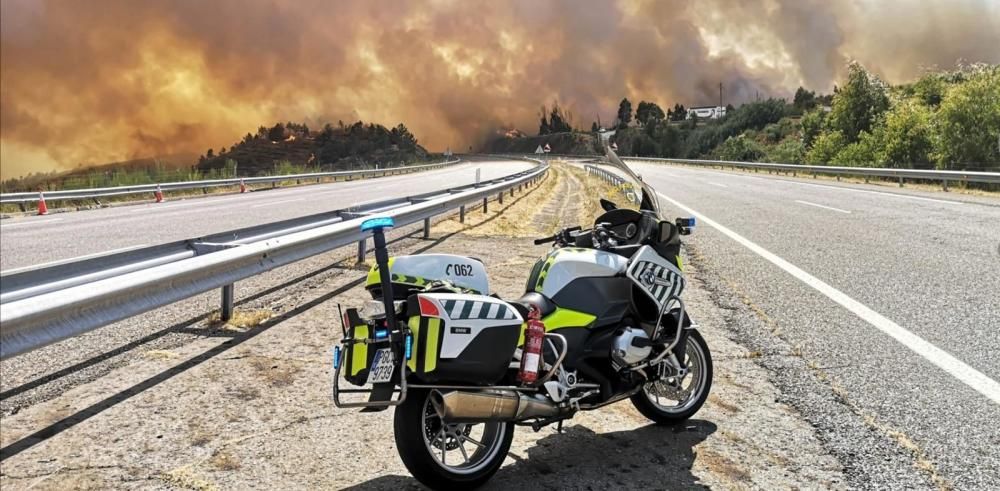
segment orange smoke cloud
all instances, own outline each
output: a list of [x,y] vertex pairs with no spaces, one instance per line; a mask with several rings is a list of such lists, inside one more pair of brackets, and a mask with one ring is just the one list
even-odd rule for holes
[[752,0],[579,2],[571,1],[346,1],[260,0],[92,1],[3,0],[0,21],[0,168],[4,178],[78,165],[182,152],[197,152],[228,145],[261,124],[290,120],[311,123],[360,119],[391,124],[404,121],[429,149],[465,149],[501,128],[535,129],[538,104],[557,100],[577,117],[576,126],[585,127],[599,114],[609,120],[621,98],[693,105],[716,102],[719,82],[724,83],[726,102],[739,104],[757,94],[786,96],[801,84],[813,89],[830,90],[848,58],[855,58],[894,82],[913,78],[926,66],[952,67],[959,59],[1000,63],[1000,8],[985,0],[898,1],[892,9],[876,1]]

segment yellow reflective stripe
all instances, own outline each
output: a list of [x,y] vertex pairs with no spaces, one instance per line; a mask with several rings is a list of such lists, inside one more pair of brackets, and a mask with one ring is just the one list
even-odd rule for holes
[[677,255],[676,257],[676,261],[678,268],[682,273],[683,271],[683,264],[682,259],[680,255]]
[[417,363],[417,347],[419,342],[420,328],[420,324],[421,316],[412,316],[408,321],[408,326],[411,332],[412,338],[412,347],[411,358],[407,361],[407,365],[410,370],[414,372],[416,371]]
[[[586,313],[560,307],[546,317],[542,319],[547,333],[557,329],[573,327],[587,327],[596,320],[596,316]],[[518,347],[524,344],[524,332],[527,324],[521,323],[521,331],[518,342]]]
[[[380,273],[377,264],[371,267],[367,275],[366,280],[366,287],[375,286],[380,284]],[[392,266],[396,258],[394,257],[390,257],[388,263],[390,271],[391,273]]]
[[[367,344],[363,343],[357,343],[352,346],[351,376],[354,376],[367,366]],[[368,337],[368,325],[359,325],[354,327],[354,339],[364,339]]]
[[437,318],[428,318],[427,340],[424,364],[424,373],[432,371],[436,368],[436,363],[438,355],[437,349],[440,332],[440,328],[441,320]]
[[596,320],[596,316],[586,313],[564,308],[558,308],[543,319],[547,331],[551,331],[557,329],[565,327],[586,327]]

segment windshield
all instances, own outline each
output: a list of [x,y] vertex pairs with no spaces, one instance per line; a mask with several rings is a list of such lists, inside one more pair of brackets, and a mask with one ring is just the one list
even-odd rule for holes
[[606,155],[609,163],[610,170],[626,180],[626,185],[632,188],[625,192],[632,192],[636,194],[636,201],[640,203],[640,209],[654,212],[657,217],[660,217],[660,211],[655,190],[646,183],[642,181],[641,177],[625,164],[609,146],[605,146]]

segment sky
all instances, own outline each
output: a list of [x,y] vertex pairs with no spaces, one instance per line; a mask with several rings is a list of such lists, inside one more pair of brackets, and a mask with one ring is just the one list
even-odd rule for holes
[[588,128],[598,116],[607,124],[622,97],[659,102],[660,106],[716,104],[722,83],[724,102],[738,105],[757,96],[789,97],[798,86],[827,93],[845,74],[847,62],[855,59],[893,84],[909,81],[930,69],[949,69],[961,62],[1000,63],[1000,0],[629,0],[615,1],[525,0],[329,1],[309,0],[146,0],[142,1],[0,0],[0,177],[6,178],[91,164],[228,147],[259,126],[282,121],[304,121],[316,129],[326,122],[365,120],[390,126],[402,122],[432,151],[468,149],[508,128],[537,131],[539,107],[557,102],[571,113],[575,127]]

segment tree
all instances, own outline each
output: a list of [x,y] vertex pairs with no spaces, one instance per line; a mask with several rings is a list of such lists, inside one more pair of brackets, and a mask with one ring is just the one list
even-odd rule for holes
[[595,133],[599,132],[599,127],[596,121],[594,121],[593,123],[592,121],[591,132]]
[[760,160],[766,155],[762,147],[757,142],[740,134],[740,136],[727,138],[718,148],[718,157],[722,160],[751,162]]
[[548,122],[550,133],[572,132],[572,128],[568,120],[569,116],[562,111],[557,102],[554,102],[549,118],[549,122]]
[[618,128],[621,129],[627,128],[632,119],[632,104],[627,98],[623,98],[619,106],[618,113],[617,111]]
[[833,107],[828,119],[830,128],[841,132],[848,142],[854,142],[859,139],[861,132],[870,131],[881,114],[888,109],[889,105],[885,84],[874,75],[865,70],[858,62],[852,62],[848,68],[848,79],[846,85],[838,90],[833,100]]
[[831,131],[819,135],[813,142],[812,146],[807,153],[805,157],[806,163],[813,165],[829,165],[838,152],[840,152],[845,143],[845,138],[840,131]]
[[687,111],[682,104],[676,103],[672,111],[669,112],[671,121],[684,121],[687,117]]
[[209,148],[206,153],[205,155],[206,159],[210,159],[214,157],[214,153],[213,149]]
[[972,75],[967,81],[948,89],[937,113],[937,135],[934,142],[934,153],[939,169],[982,169],[995,164],[1000,158],[997,139],[1000,130],[1000,67],[992,66]]
[[654,126],[666,117],[663,111],[656,103],[652,102],[641,101],[638,106],[635,115],[636,120],[643,126],[648,126],[651,122]]
[[802,142],[794,139],[787,139],[767,151],[767,162],[790,164],[798,164],[802,163],[805,157],[805,148]]
[[795,93],[793,100],[793,107],[801,113],[813,109],[816,105],[816,96],[815,92],[807,90],[800,86]]
[[285,138],[285,126],[279,122],[274,126],[267,131],[267,137],[272,141],[283,141]]
[[805,113],[800,121],[802,136],[802,143],[804,147],[808,148],[812,146],[814,140],[819,136],[823,129],[826,113],[821,110],[813,110]]
[[551,128],[548,122],[546,113],[546,109],[544,104],[541,109],[540,121],[539,126],[538,135],[546,135],[551,133]]
[[909,168],[932,168],[933,135],[931,111],[925,106],[913,100],[898,103],[885,117],[881,124],[876,127],[872,135],[875,142],[877,164],[882,167]]

